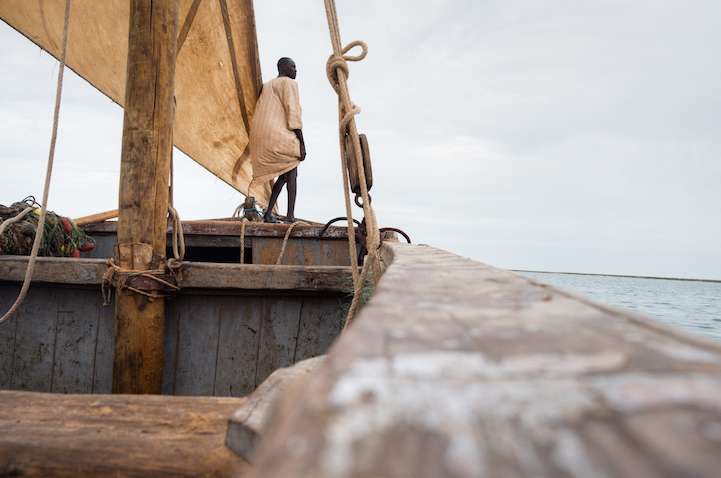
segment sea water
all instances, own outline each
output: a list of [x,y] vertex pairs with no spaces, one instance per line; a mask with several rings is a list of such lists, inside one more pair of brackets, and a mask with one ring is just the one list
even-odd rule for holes
[[531,272],[518,272],[524,275],[535,278],[560,288],[576,292],[596,301],[611,305],[633,310],[644,315],[682,328],[695,333],[721,341],[721,282],[703,281],[692,281],[669,279],[652,279],[648,278]]

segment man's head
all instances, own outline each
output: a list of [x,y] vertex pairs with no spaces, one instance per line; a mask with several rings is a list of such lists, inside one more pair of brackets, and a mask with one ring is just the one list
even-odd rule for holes
[[295,80],[297,74],[296,66],[293,60],[287,57],[284,57],[279,60],[277,65],[279,74],[278,76],[285,76]]

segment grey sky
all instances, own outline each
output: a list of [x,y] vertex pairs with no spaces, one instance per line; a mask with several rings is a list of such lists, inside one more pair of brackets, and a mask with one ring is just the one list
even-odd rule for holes
[[[373,203],[381,226],[401,227],[414,240],[505,268],[721,279],[721,98],[720,3],[711,1],[431,1],[382,1],[337,1],[343,44],[362,38],[370,46],[367,59],[350,65],[351,98],[363,109],[356,122],[369,137],[374,169]],[[337,138],[337,102],[325,76],[325,63],[331,51],[323,4],[318,0],[256,0],[255,5],[263,80],[276,76],[275,63],[280,56],[291,56],[297,64],[308,157],[299,170],[298,216],[321,221],[344,215]],[[0,204],[9,204],[30,194],[41,196],[52,118],[57,62],[4,24],[0,24],[0,145]],[[50,207],[63,215],[79,216],[116,208],[122,114],[118,106],[73,75],[67,75]],[[176,153],[176,203],[183,219],[229,216],[243,197],[188,159]]]

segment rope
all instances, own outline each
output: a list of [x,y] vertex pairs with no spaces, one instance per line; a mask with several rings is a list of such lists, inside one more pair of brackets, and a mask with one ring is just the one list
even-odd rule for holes
[[[181,220],[177,211],[174,207],[174,160],[173,149],[171,146],[169,171],[170,175],[169,190],[169,203],[168,210],[170,218],[172,222],[173,232],[173,249],[174,259],[170,259],[168,263],[183,261],[185,253],[185,246]],[[174,122],[177,114],[177,97],[173,95],[174,104],[173,105],[173,120]]]
[[244,264],[244,257],[245,249],[244,244],[245,234],[245,230],[246,224],[250,221],[245,217],[243,217],[241,221],[241,225],[240,248],[240,264]]
[[303,222],[304,221],[296,221],[290,225],[287,230],[283,241],[281,250],[278,258],[275,264],[279,266],[281,262],[285,251],[290,234],[293,228],[297,225]]
[[172,222],[173,232],[173,248],[174,260],[179,262],[184,259],[185,249],[184,237],[182,227],[182,223],[177,212],[173,206],[170,203],[168,207],[170,217]]
[[[368,238],[366,260],[360,275],[358,271],[358,262],[355,256],[355,234],[353,221],[348,219],[349,246],[355,291],[344,329],[348,327],[358,310],[361,302],[362,291],[370,266],[373,271],[373,279],[376,284],[380,277],[380,269],[378,249],[380,244],[380,236],[374,212],[370,204],[366,182],[361,145],[354,118],[360,111],[359,107],[352,103],[347,84],[349,73],[347,61],[361,61],[367,54],[367,45],[361,41],[354,41],[342,49],[336,9],[334,0],[324,0],[333,50],[326,66],[327,74],[329,81],[339,97],[339,136],[346,208],[346,217],[352,218],[345,144],[345,138],[348,131],[353,143],[359,178]],[[361,54],[354,56],[345,54],[357,45],[362,48]]]
[[28,291],[34,270],[35,263],[42,238],[45,221],[48,197],[53,165],[57,133],[62,89],[63,77],[66,56],[70,14],[71,0],[66,0],[62,42],[60,63],[56,93],[56,98],[51,142],[44,189],[43,194],[43,198],[39,222],[23,284],[19,295],[15,302],[10,309],[0,320],[0,325],[4,322],[18,310],[22,303]]
[[[102,293],[104,301],[103,305],[106,307],[110,304],[111,292],[109,288],[112,284],[112,280],[115,276],[119,276],[116,294],[124,290],[129,290],[135,293],[143,295],[153,299],[169,297],[169,295],[155,292],[151,293],[126,285],[127,280],[131,277],[140,276],[153,280],[171,289],[176,292],[180,291],[180,287],[157,276],[166,274],[166,269],[159,269],[139,271],[124,269],[116,265],[112,258],[107,263],[108,267],[102,285]],[[168,269],[173,276],[177,278],[174,271],[169,267]]]
[[6,220],[0,224],[0,237],[4,233],[5,229],[12,224],[18,222],[27,214],[35,209],[34,207],[27,207],[21,212],[17,215],[11,218]]

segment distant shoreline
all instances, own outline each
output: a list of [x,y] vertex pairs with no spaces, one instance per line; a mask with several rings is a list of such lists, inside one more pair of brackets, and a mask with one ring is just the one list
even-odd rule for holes
[[607,274],[585,273],[562,272],[540,271],[518,270],[511,270],[511,271],[520,273],[527,272],[533,273],[556,274],[572,275],[595,276],[617,277],[630,278],[638,278],[660,280],[692,281],[699,282],[721,283],[721,280],[700,279],[678,278],[661,277],[643,276],[619,275]]

